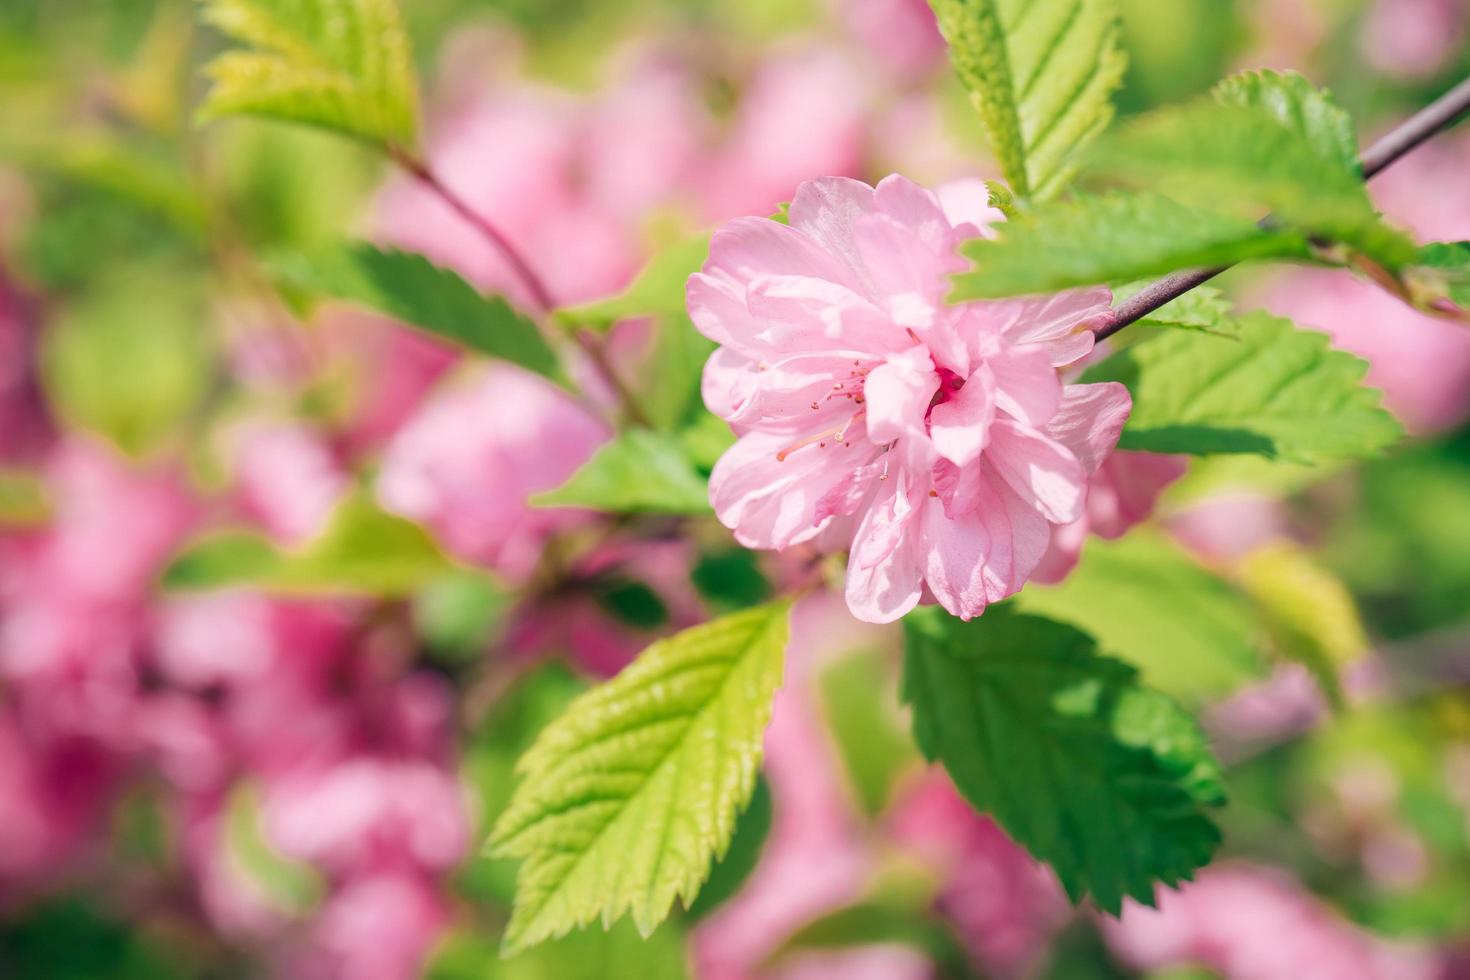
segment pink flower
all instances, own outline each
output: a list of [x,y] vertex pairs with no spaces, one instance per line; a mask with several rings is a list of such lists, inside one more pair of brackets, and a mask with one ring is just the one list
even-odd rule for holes
[[1046,583],[1060,582],[1075,567],[1088,534],[1093,533],[1106,539],[1116,539],[1150,515],[1164,489],[1185,474],[1188,459],[1182,456],[1132,452],[1115,452],[1106,459],[1093,475],[1087,491],[1086,507],[1083,516],[1073,523],[1054,528],[1049,549],[1033,575],[1034,580]]
[[1161,890],[1157,910],[1129,903],[1120,921],[1101,920],[1109,946],[1127,963],[1145,971],[1186,964],[1205,966],[1228,980],[1424,980],[1441,976],[1437,954],[1421,946],[1392,944],[1362,931],[1332,913],[1285,876],[1268,869],[1239,865],[1224,865],[1204,870],[1196,882],[1184,884],[1178,891]]
[[287,545],[302,544],[324,529],[333,508],[348,489],[348,477],[327,444],[309,428],[296,423],[249,423],[235,435],[235,458],[240,502],[245,511],[278,540]]
[[605,424],[545,381],[514,367],[497,364],[440,391],[388,445],[378,485],[379,499],[388,510],[429,525],[448,549],[466,560],[493,566],[515,578],[533,570],[545,535],[577,519],[576,511],[532,509],[525,501],[531,494],[559,486],[609,437]]
[[910,78],[933,70],[943,57],[944,41],[938,30],[935,15],[926,0],[841,0],[840,9],[844,22],[861,43],[898,76]]
[[1048,548],[1052,526],[1070,524],[1083,516],[1088,478],[1111,452],[1132,403],[1120,384],[1063,385],[1056,370],[1091,351],[1087,322],[1108,308],[1106,288],[995,302],[946,305],[950,274],[966,267],[955,246],[982,232],[971,223],[954,224],[937,196],[895,174],[874,188],[850,179],[826,178],[802,184],[792,202],[789,226],[758,218],[736,219],[715,234],[704,272],[691,277],[686,296],[698,329],[721,345],[705,367],[705,402],[742,436],[712,472],[711,499],[718,516],[747,547],[781,549],[808,541],[827,551],[849,548],[847,599],[854,616],[877,623],[897,620],[928,594],[955,615],[968,619],[1021,588]]
[[1052,937],[1066,924],[1072,911],[1055,876],[1014,843],[993,820],[976,812],[959,796],[947,776],[932,770],[907,791],[889,816],[890,833],[937,873],[943,883],[936,908],[956,929],[984,976],[1000,978],[1034,976]]

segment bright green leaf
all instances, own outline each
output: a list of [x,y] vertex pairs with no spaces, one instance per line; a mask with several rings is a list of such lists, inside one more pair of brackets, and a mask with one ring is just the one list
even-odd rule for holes
[[748,805],[739,818],[726,853],[713,867],[695,902],[689,908],[689,914],[693,921],[705,917],[738,893],[758,864],[772,825],[773,809],[769,786],[765,779],[759,777]]
[[202,0],[205,20],[250,48],[229,51],[219,56],[204,69],[214,84],[198,113],[202,121],[238,114],[251,114],[320,126],[388,147],[411,147],[417,132],[417,88],[409,44],[394,0]]
[[991,815],[1036,857],[1052,866],[1074,903],[1090,895],[1101,908],[1117,915],[1125,896],[1152,905],[1158,883],[1175,886],[1208,862],[1221,837],[1204,810],[1225,802],[1220,771],[1198,726],[1174,701],[1140,683],[1133,667],[1098,655],[1093,638],[1069,626],[998,605],[967,623],[931,607],[906,617],[905,698],[913,707],[915,737],[926,756],[943,764],[968,802]]
[[278,276],[286,286],[362,305],[423,329],[436,336],[490,356],[503,359],[561,383],[562,377],[556,355],[534,323],[497,296],[483,296],[454,271],[434,265],[420,254],[356,243],[320,253],[279,258],[274,264]]
[[790,604],[781,602],[730,615],[655,643],[615,679],[578,698],[561,718],[545,729],[518,766],[523,776],[510,806],[497,823],[490,842],[494,855],[523,859],[513,914],[503,943],[510,953],[601,918],[607,924],[628,912],[645,936],[667,915],[676,896],[687,906],[696,896],[713,860],[723,856],[734,832],[737,814],[752,793],[775,690],[781,684]]
[[1138,667],[1147,683],[1183,700],[1193,702],[1222,695],[1264,675],[1265,667],[1259,652],[1263,634],[1248,600],[1224,581],[1204,569],[1185,552],[1161,535],[1138,529],[1117,541],[1089,538],[1077,568],[1058,586],[1028,585],[1015,600],[1021,610],[1068,622],[1093,635],[1104,649]]
[[1311,252],[1304,236],[1288,229],[1261,228],[1251,220],[1189,207],[1152,193],[1111,193],[1043,205],[996,227],[997,239],[975,239],[964,244],[961,251],[976,264],[972,270],[954,276],[953,301],[1049,292],[1079,286],[1141,279],[1185,268],[1214,266],[1261,258],[1307,258]]
[[616,513],[706,514],[710,509],[706,481],[688,460],[676,439],[643,429],[630,429],[605,444],[560,487],[531,497],[531,504],[542,507],[575,506]]
[[1318,88],[1299,73],[1252,70],[1233,75],[1220,82],[1213,91],[1216,101],[1223,105],[1259,109],[1267,113],[1279,123],[1301,136],[1323,160],[1334,162],[1347,172],[1361,178],[1356,135],[1351,116],[1335,102],[1327,91]]
[[176,558],[163,575],[164,587],[179,590],[201,590],[242,584],[287,594],[336,594],[404,597],[457,568],[421,527],[408,520],[384,512],[363,495],[354,495],[339,503],[323,532],[298,550],[280,550],[267,539],[253,532],[229,531],[214,533],[197,541]]
[[1318,152],[1307,134],[1291,130],[1263,108],[1205,103],[1159,110],[1131,121],[1098,143],[1092,154],[1092,171],[1135,188],[1146,188],[1189,205],[1254,220],[1269,210],[1273,224],[1355,250],[1391,271],[1413,263],[1417,251],[1411,239],[1385,223],[1374,209],[1358,174]]
[[1272,636],[1274,650],[1284,658],[1298,662],[1309,668],[1330,700],[1339,707],[1344,701],[1339,671],[1361,657],[1369,644],[1354,601],[1343,582],[1319,565],[1301,546],[1280,542],[1254,551],[1242,558],[1238,570],[1239,582],[1261,611]]
[[1401,438],[1401,427],[1381,405],[1381,393],[1361,384],[1368,365],[1353,355],[1331,349],[1328,336],[1294,326],[1290,321],[1260,311],[1236,319],[1236,331],[1229,337],[1182,331],[1163,333],[1118,353],[1086,370],[1084,382],[1119,381],[1129,386],[1134,408],[1119,443],[1119,448],[1174,453],[1250,453],[1296,462],[1372,457]]
[[1127,61],[1119,42],[1118,16],[1113,0],[931,0],[958,76],[970,92],[1008,183],[1020,198],[1047,199],[1065,188],[1075,169],[1075,153],[1107,126],[1113,115],[1112,94],[1121,84]]

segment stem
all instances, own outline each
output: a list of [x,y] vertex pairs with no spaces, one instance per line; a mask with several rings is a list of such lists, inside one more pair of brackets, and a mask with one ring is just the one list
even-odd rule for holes
[[[448,187],[425,162],[402,148],[390,146],[387,154],[401,167],[421,182],[478,231],[506,260],[514,273],[528,289],[541,314],[550,313],[556,305],[544,282],[507,236]],[[646,426],[651,425],[632,391],[618,374],[600,342],[579,332],[576,336],[577,343],[617,397],[627,417],[636,424]]]
[[[1466,79],[1428,106],[1378,140],[1361,155],[1360,162],[1365,180],[1370,179],[1430,138],[1456,121],[1460,115],[1470,109],[1470,79]],[[1106,339],[1178,297],[1224,272],[1229,266],[1177,272],[1159,279],[1120,304],[1095,330],[1097,340]]]
[[541,313],[553,310],[555,304],[546,286],[513,244],[495,225],[480,215],[442,182],[426,163],[406,151],[396,147],[389,147],[389,154],[392,159],[437,195],[461,217],[468,222],[487,239],[509,264],[515,274],[529,290]]

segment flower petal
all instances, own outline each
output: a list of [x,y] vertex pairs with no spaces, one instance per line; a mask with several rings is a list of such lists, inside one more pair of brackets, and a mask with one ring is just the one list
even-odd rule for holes
[[846,599],[852,615],[865,622],[886,623],[899,619],[917,605],[923,593],[923,566],[918,557],[918,513],[936,508],[911,509],[906,487],[898,479],[885,482],[880,495],[864,516],[855,533],[849,559],[846,586]]
[[1122,429],[1131,411],[1131,397],[1126,387],[1116,381],[1092,384],[1064,386],[1060,404],[1055,414],[1041,428],[1043,432],[1064,445],[1077,457],[1089,474],[1095,473],[1116,445]]
[[757,431],[745,434],[716,464],[710,478],[711,502],[720,521],[733,530],[737,541],[751,548],[782,549],[812,538],[823,528],[816,516],[818,504],[830,489],[846,480],[852,471],[871,461],[875,449],[859,439],[849,445],[828,441],[824,446],[816,442],[793,451],[790,434]]
[[996,406],[994,380],[988,368],[981,364],[981,369],[976,371],[952,398],[934,407],[930,414],[930,436],[939,454],[959,466],[964,467],[978,459],[989,443],[991,424],[995,420]]
[[915,347],[890,359],[867,375],[864,392],[867,414],[867,429],[870,440],[875,443],[886,443],[905,437],[921,437],[924,433],[924,420],[931,400],[938,387],[939,379],[924,347]]
[[997,407],[1014,418],[1039,428],[1045,425],[1057,411],[1061,400],[1062,385],[1047,351],[1040,347],[1011,347],[985,359],[995,378]]
[[979,486],[980,505],[960,518],[949,518],[940,507],[924,507],[925,581],[936,599],[948,611],[964,620],[978,616],[987,606],[1019,591],[1042,557],[1050,540],[1050,526],[1042,516],[1024,503],[987,467]]
[[986,453],[986,459],[1019,497],[1035,508],[1052,524],[1067,524],[1079,519],[1083,514],[1087,491],[1087,472],[1074,454],[1062,444],[1023,424],[1007,419],[997,419],[992,430],[991,445]]

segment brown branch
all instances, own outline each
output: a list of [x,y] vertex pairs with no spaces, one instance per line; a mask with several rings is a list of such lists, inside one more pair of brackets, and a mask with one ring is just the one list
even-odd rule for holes
[[[1430,138],[1456,121],[1470,106],[1470,79],[1467,79],[1374,143],[1359,159],[1364,179],[1370,179]],[[1229,266],[1182,271],[1161,278],[1121,303],[1094,331],[1098,340],[1106,339],[1187,292],[1224,272]]]

